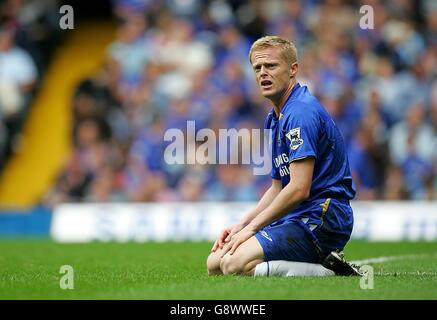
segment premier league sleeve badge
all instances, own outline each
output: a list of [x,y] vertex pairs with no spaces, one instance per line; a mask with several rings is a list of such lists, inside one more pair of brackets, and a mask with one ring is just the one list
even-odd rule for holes
[[300,134],[300,127],[296,128],[294,128],[289,131],[286,135],[286,137],[291,141],[290,146],[292,150],[295,150],[304,143],[303,139],[301,139]]

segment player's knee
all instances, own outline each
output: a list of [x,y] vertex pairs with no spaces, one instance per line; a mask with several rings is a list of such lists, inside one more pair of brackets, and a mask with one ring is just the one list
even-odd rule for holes
[[224,275],[240,274],[244,272],[244,267],[236,256],[227,254],[221,259],[220,268]]
[[222,274],[220,267],[220,255],[218,255],[215,251],[208,256],[206,263],[207,267],[207,271],[209,275],[218,275]]

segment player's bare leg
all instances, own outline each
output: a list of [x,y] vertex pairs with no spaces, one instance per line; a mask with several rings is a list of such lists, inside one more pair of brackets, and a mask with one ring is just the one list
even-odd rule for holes
[[256,265],[263,262],[264,254],[263,250],[260,244],[257,239],[253,236],[239,246],[233,254],[231,255],[227,253],[221,258],[220,267],[221,270],[224,275],[229,275],[233,274],[253,276],[255,269]]
[[253,275],[256,265],[262,262],[264,254],[261,246],[256,238],[252,237],[237,248],[233,255],[227,254],[222,258],[222,249],[219,248],[208,256],[207,264],[208,275],[226,275],[230,274]]
[[220,268],[221,257],[222,253],[222,249],[218,248],[215,252],[210,253],[210,254],[207,259],[207,270],[209,275],[223,275],[223,274]]

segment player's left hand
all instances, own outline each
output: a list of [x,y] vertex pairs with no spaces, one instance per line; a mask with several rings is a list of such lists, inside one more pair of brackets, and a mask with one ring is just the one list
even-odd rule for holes
[[251,229],[249,225],[248,225],[240,231],[232,236],[229,242],[225,244],[222,250],[222,254],[221,257],[223,257],[229,250],[229,254],[232,255],[239,246],[250,238],[255,235],[256,231],[256,230]]

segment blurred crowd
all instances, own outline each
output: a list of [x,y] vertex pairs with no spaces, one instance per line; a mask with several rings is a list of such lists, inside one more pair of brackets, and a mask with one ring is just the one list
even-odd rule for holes
[[[105,63],[97,73],[79,83],[72,102],[74,151],[67,166],[46,198],[46,203],[53,204],[68,201],[250,201],[259,199],[271,181],[269,175],[255,176],[251,165],[168,165],[162,157],[168,143],[163,138],[166,130],[172,128],[186,130],[187,120],[195,121],[197,130],[204,128],[262,128],[267,113],[271,107],[258,91],[247,55],[252,42],[263,35],[279,35],[293,41],[298,49],[300,67],[298,77],[300,83],[308,86],[332,115],[346,142],[352,171],[360,200],[437,199],[437,2],[430,0],[415,1],[401,0],[386,1],[376,0],[357,1],[335,0],[320,1],[244,0],[235,1],[157,0],[112,0],[113,10],[118,26],[114,41],[107,49]],[[359,27],[359,7],[366,4],[374,8],[374,28],[364,30]]]
[[25,120],[33,97],[38,88],[42,77],[59,37],[58,16],[56,0],[8,0],[0,2],[0,172],[8,157],[20,147],[22,125]]

